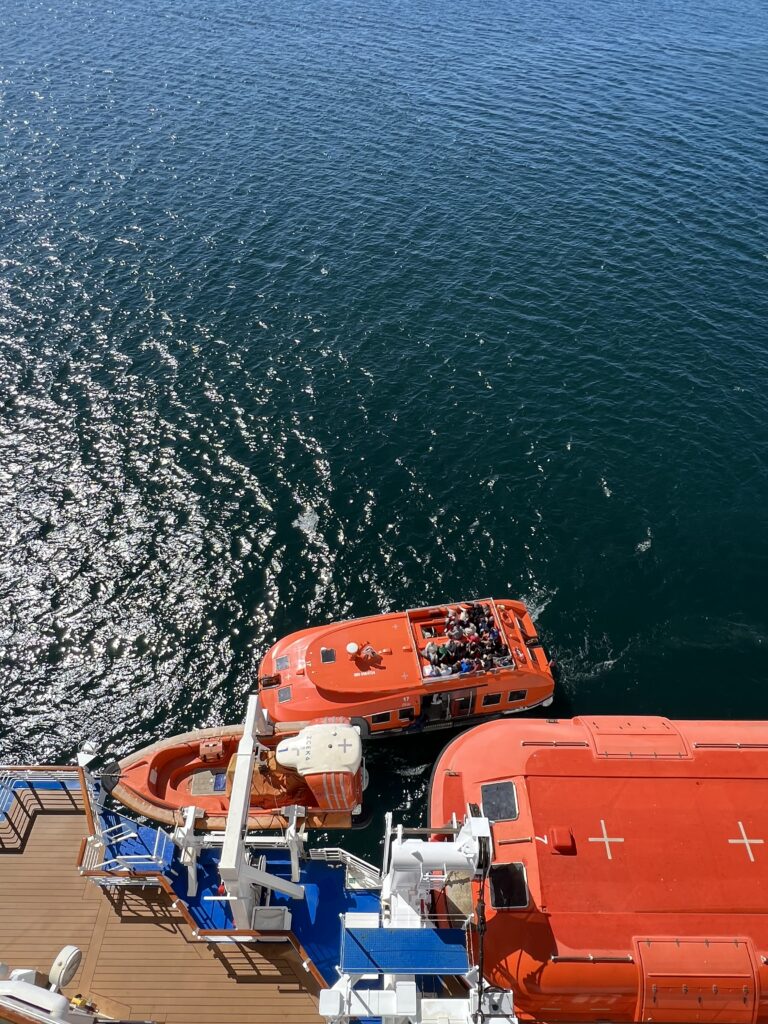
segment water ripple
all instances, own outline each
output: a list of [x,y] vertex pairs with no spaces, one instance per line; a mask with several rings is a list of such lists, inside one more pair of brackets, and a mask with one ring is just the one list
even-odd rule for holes
[[[565,670],[557,713],[654,711],[685,715],[765,715],[766,399],[766,9],[761,5],[645,4],[435,5],[418,0],[386,5],[201,3],[7,0],[0,13],[0,224],[0,672],[5,690],[0,758],[66,758],[87,732],[121,753],[157,734],[239,717],[259,656],[278,635],[316,621],[472,594],[515,593],[527,598]],[[438,741],[406,743],[373,798],[417,818]]]

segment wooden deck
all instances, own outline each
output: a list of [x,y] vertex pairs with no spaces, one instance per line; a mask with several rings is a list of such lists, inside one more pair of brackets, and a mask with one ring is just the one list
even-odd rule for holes
[[101,890],[79,875],[75,866],[86,820],[75,799],[63,792],[36,798],[30,794],[0,831],[0,959],[14,967],[30,967],[46,973],[62,945],[75,944],[84,952],[82,966],[65,994],[83,993],[109,1016],[178,1024],[274,1024],[277,1020],[290,1024],[319,1021],[313,984],[289,944],[211,945],[192,940],[189,929],[163,892],[151,889]]

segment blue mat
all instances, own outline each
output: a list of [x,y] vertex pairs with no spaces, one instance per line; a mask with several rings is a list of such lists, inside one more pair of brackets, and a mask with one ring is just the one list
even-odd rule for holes
[[345,872],[342,866],[315,861],[307,861],[303,864],[301,881],[305,886],[305,899],[295,901],[276,893],[272,901],[274,905],[289,904],[293,916],[292,931],[327,983],[332,984],[338,980],[337,966],[340,962],[342,926],[340,915],[347,912],[380,912],[380,895],[378,891],[366,891],[348,890],[344,888]]
[[169,841],[160,843],[158,848],[162,851],[163,860],[159,867],[154,862],[153,857],[159,832],[157,828],[140,824],[130,819],[125,818],[110,810],[104,809],[99,816],[102,828],[108,829],[119,825],[118,835],[124,832],[132,832],[136,834],[132,837],[110,842],[104,849],[103,858],[105,862],[113,858],[129,856],[136,859],[131,861],[130,866],[135,871],[152,871],[167,872],[174,857],[174,845]]
[[463,975],[469,970],[464,931],[460,929],[397,929],[348,929],[344,934],[342,949],[341,967],[344,972],[352,974],[371,973],[382,973],[425,975]]
[[217,897],[219,885],[221,881],[218,868],[220,850],[202,849],[198,857],[197,866],[198,891],[196,895],[190,898],[188,894],[188,870],[179,864],[178,859],[174,859],[167,872],[167,876],[175,892],[184,902],[197,925],[202,929],[224,932],[234,928],[230,902],[219,899],[208,900],[207,896]]

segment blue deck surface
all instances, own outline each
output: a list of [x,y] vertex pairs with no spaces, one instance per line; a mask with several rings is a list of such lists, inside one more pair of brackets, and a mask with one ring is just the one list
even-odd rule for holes
[[[340,915],[348,911],[378,912],[380,908],[379,893],[351,891],[344,889],[345,872],[342,866],[313,861],[303,861],[301,869],[301,883],[305,888],[305,898],[298,900],[272,892],[271,906],[288,906],[292,914],[292,931],[325,980],[332,985],[338,978],[337,966],[340,962],[341,935],[342,931]],[[176,893],[186,904],[191,915],[200,928],[223,932],[234,929],[230,902],[205,898],[217,895],[220,878],[218,871],[219,850],[203,850],[198,860],[198,892],[192,899],[187,894],[187,870],[174,861],[166,874]],[[287,851],[277,850],[266,854],[266,870],[282,878],[290,878],[290,860]]]
[[464,932],[460,929],[370,929],[348,929],[343,938],[341,969],[350,974],[372,973],[381,974],[387,973],[423,975],[464,975],[469,969]]
[[[132,858],[125,865],[139,872],[153,871],[167,873],[174,858],[175,848],[170,840],[158,839],[161,830],[135,822],[110,810],[103,810],[99,815],[102,829],[106,830],[117,826],[116,833],[118,837],[124,832],[135,834],[111,843],[104,848],[103,859],[106,863],[112,858]],[[161,859],[159,866],[154,859],[155,850],[160,855]]]
[[380,895],[378,891],[365,891],[349,890],[345,888],[345,871],[343,866],[316,861],[308,861],[303,864],[302,879],[305,886],[305,900],[291,900],[281,896],[273,897],[273,904],[281,905],[288,904],[292,912],[292,931],[329,986],[338,980],[337,966],[340,962],[342,925],[340,915],[347,912],[380,912]]
[[234,929],[230,902],[223,900],[205,898],[218,896],[218,888],[221,880],[218,869],[220,851],[204,849],[199,853],[197,877],[198,885],[196,896],[189,898],[188,893],[188,872],[176,859],[165,874],[177,895],[183,900],[196,923],[201,929],[223,931]]

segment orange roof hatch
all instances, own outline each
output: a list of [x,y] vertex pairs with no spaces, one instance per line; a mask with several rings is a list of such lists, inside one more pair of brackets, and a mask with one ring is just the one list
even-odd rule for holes
[[660,717],[644,716],[640,718],[624,718],[617,716],[582,716],[581,721],[593,744],[598,757],[689,758],[691,754],[681,733],[671,721]]

